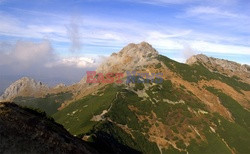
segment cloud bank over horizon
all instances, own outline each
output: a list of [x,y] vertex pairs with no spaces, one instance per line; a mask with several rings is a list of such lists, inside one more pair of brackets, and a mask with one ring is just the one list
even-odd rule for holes
[[61,83],[70,84],[79,81],[84,75],[86,70],[91,70],[96,68],[97,63],[94,59],[82,57],[69,57],[63,58],[58,55],[54,53],[53,48],[48,40],[43,40],[43,41],[36,43],[25,41],[18,41],[13,44],[1,43],[0,46],[1,51],[0,54],[0,71],[5,73],[1,73],[0,78],[0,91],[2,91],[12,82],[24,76],[28,76],[44,82],[46,84],[53,85]]

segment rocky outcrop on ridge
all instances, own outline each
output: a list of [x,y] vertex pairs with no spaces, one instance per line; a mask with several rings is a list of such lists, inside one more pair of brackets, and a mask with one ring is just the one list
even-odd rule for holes
[[236,77],[240,79],[244,82],[250,83],[250,66],[245,64],[243,65],[240,64],[232,61],[210,57],[207,56],[202,54],[198,54],[191,57],[186,61],[187,64],[192,65],[196,63],[200,63],[207,68],[212,71],[221,73],[230,77]]
[[15,97],[22,96],[27,96],[31,97],[36,96],[41,96],[45,94],[49,88],[48,86],[43,84],[43,83],[35,81],[36,80],[26,77],[24,77],[20,79],[11,84],[5,91],[3,95],[0,98],[1,101],[6,100],[8,101],[14,99]]

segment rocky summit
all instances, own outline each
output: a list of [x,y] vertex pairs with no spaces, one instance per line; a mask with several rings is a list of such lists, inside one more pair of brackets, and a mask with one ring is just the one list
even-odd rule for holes
[[26,77],[24,77],[20,79],[13,83],[6,89],[4,93],[0,98],[0,100],[11,100],[16,97],[21,96],[41,96],[46,93],[46,90],[48,90],[48,86],[47,86],[40,82],[38,82],[33,79]]
[[116,53],[114,53],[108,58],[97,68],[97,72],[101,72],[105,73],[109,71],[114,72],[119,71],[123,72],[127,70],[134,70],[142,66],[154,63],[156,60],[157,55],[158,57],[158,53],[149,43],[145,42],[143,42],[139,44],[134,44],[132,43],[123,48],[120,52]]
[[[103,73],[105,74],[110,72],[119,73],[124,73],[125,71],[129,71],[142,70],[143,67],[147,67],[149,65],[155,64],[160,62],[157,59],[157,58],[159,54],[149,43],[145,42],[142,42],[138,44],[131,43],[129,44],[120,51],[116,53],[112,53],[110,57],[106,58],[100,65],[97,69],[96,68],[97,73]],[[86,83],[86,75],[80,82],[80,84],[82,84]]]
[[207,56],[202,54],[198,54],[191,57],[185,62],[190,65],[200,63],[212,71],[219,72],[227,75],[231,77],[236,77],[240,78],[244,82],[250,83],[250,66],[245,64],[243,65],[240,64],[232,61],[210,57]]

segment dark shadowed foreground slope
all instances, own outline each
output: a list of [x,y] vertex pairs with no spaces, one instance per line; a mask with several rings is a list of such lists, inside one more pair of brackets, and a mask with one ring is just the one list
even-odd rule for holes
[[45,114],[36,112],[36,111],[26,108],[22,108],[15,104],[11,103],[0,103],[0,153],[88,153],[98,153],[93,148],[89,147],[86,143],[79,139],[74,137],[70,134],[60,125],[56,123],[51,119],[47,118]]

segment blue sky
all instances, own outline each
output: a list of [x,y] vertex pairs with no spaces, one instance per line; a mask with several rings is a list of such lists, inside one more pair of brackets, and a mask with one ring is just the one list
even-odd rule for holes
[[[0,79],[1,85],[1,79],[10,77],[26,75],[39,78],[41,80],[48,81],[41,77],[34,72],[32,59],[43,57],[46,61],[35,62],[37,66],[44,65],[42,69],[45,77],[47,72],[46,68],[51,70],[63,67],[71,68],[77,71],[95,67],[100,60],[114,52],[118,51],[127,44],[132,42],[137,43],[146,41],[153,45],[160,53],[178,61],[183,62],[193,54],[203,53],[215,57],[232,60],[237,62],[250,64],[250,1],[246,0],[70,0],[34,0],[30,1],[26,0],[0,0],[0,71],[4,73]],[[58,81],[76,82],[83,75],[79,75],[77,78],[58,80]],[[17,61],[24,66],[16,70]],[[14,55],[23,55],[22,59]],[[13,69],[6,71],[6,67]],[[26,48],[33,49],[35,50],[26,50]],[[34,47],[39,46],[39,50]],[[13,59],[13,54],[16,59]]]

